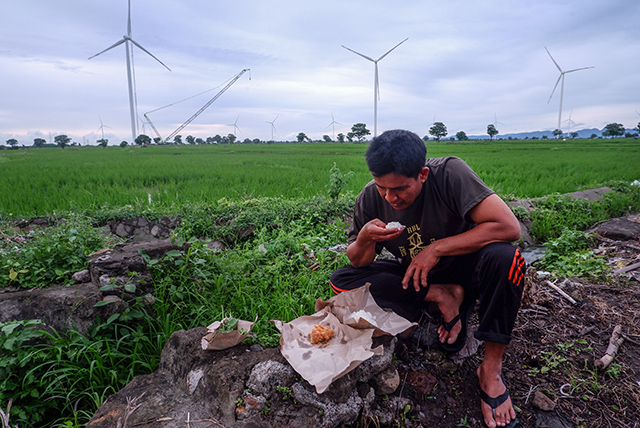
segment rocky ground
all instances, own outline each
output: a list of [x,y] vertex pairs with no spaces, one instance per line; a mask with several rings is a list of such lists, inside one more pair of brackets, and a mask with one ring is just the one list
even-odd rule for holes
[[[590,281],[578,278],[554,279],[530,268],[527,273],[527,286],[517,325],[504,361],[504,373],[518,416],[518,426],[542,428],[597,427],[640,427],[640,326],[638,322],[640,303],[640,218],[636,216],[611,221],[598,226],[595,251],[607,259],[614,272],[607,281]],[[483,346],[473,338],[475,315],[471,317],[468,344],[458,355],[446,356],[437,349],[434,332],[439,322],[438,314],[427,314],[420,328],[410,337],[396,342],[393,362],[399,375],[399,385],[395,392],[376,398],[375,404],[364,406],[365,412],[347,425],[329,425],[356,428],[388,426],[403,427],[483,427],[475,371],[482,358]],[[242,395],[251,364],[224,373],[225,382],[218,374],[212,374],[210,388],[228,384],[229,423],[214,418],[184,426],[200,427],[209,426],[286,426],[279,422],[286,419],[290,426],[315,426],[295,422],[297,418],[327,422],[331,408],[320,398],[294,386],[305,383],[298,378],[290,389],[274,395],[255,421],[262,421],[268,425],[244,423],[236,425],[237,408],[235,403]],[[228,352],[198,358],[221,360],[228,353],[231,361],[249,356],[256,361],[272,360],[285,364],[277,349],[252,351],[237,346]],[[599,368],[597,363],[608,351],[612,334],[618,325],[622,340],[614,359],[607,367]],[[339,393],[365,403],[367,392],[355,391],[345,379]],[[379,416],[386,401],[394,421],[382,426]],[[109,401],[126,406],[127,400],[140,395],[123,393]],[[99,283],[105,263],[94,263],[91,275]],[[189,394],[176,390],[176,404],[201,390],[188,387]],[[158,396],[167,398],[168,383],[158,388]],[[187,345],[195,348],[187,353],[196,359],[198,343]],[[0,303],[8,302],[11,293],[3,293]],[[200,338],[201,332],[189,331],[184,334]],[[109,415],[110,410],[105,407],[95,415]],[[203,390],[202,400],[209,402],[212,397]],[[147,382],[148,377],[140,377],[131,384]],[[376,414],[366,414],[368,408],[378,409]],[[325,415],[318,415],[318,408],[325,409]],[[145,426],[175,426],[144,423]],[[305,406],[299,402],[304,399],[311,403]],[[178,378],[184,378],[187,372],[180,372]],[[352,385],[362,385],[356,378]],[[96,300],[101,295],[93,290]]]

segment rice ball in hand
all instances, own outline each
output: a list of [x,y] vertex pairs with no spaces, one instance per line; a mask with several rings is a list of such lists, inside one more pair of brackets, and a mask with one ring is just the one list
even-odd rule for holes
[[405,227],[402,224],[396,221],[392,221],[392,222],[387,223],[385,227],[387,229],[392,229],[401,230]]

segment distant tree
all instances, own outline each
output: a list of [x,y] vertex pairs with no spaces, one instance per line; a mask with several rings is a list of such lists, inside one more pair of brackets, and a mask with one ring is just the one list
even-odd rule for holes
[[499,131],[495,128],[494,124],[489,124],[487,127],[487,133],[490,137],[490,138],[492,141],[494,137],[499,134]]
[[608,137],[614,138],[615,137],[624,135],[625,129],[623,125],[619,123],[611,123],[606,125],[602,133],[603,136]]
[[469,139],[465,132],[464,131],[460,131],[456,133],[456,138],[460,141],[464,141]]
[[578,138],[579,135],[578,132],[571,132],[570,135],[571,139],[575,139]]
[[251,144],[252,142],[252,140],[248,138],[245,138],[242,143],[245,144]]
[[36,147],[41,148],[45,143],[46,145],[46,140],[45,140],[41,138],[35,138],[34,141],[33,146]]
[[422,137],[423,141],[425,141],[425,142],[429,140],[429,136],[427,135],[426,135]]
[[180,135],[175,135],[173,140],[174,142],[174,144],[178,145],[183,144],[182,141],[182,136]]
[[234,134],[229,134],[228,133],[227,138],[229,144],[234,144],[237,138]]
[[205,143],[205,141],[201,138],[196,138],[195,142],[197,143],[195,144],[201,145]]
[[206,141],[206,144],[213,144],[215,143],[215,139],[214,141],[213,137],[209,136],[210,137],[207,137],[205,141]]
[[188,142],[187,143],[192,145],[195,144],[195,137],[191,136],[193,135],[189,135],[184,139]]
[[128,142],[127,141],[123,141],[120,143],[120,147],[125,148],[128,144]]
[[309,137],[305,134],[305,133],[301,132],[297,135],[296,139],[297,138],[298,143],[301,143],[306,141],[310,141]]
[[105,138],[97,140],[98,145],[104,148],[108,145],[108,139],[103,139]]
[[594,133],[592,133],[590,137],[590,139],[596,139],[597,137],[598,136]]
[[6,143],[13,148],[18,144],[18,140],[13,138],[6,140]]
[[634,128],[633,129],[639,132],[640,132],[640,122],[638,122],[638,125]]
[[431,127],[429,130],[429,134],[433,136],[436,140],[436,141],[440,141],[440,139],[446,136],[448,132],[446,126],[441,122],[435,122]]
[[345,135],[343,133],[339,133],[337,136],[337,141],[341,143],[344,143],[345,141]]
[[252,143],[255,144],[259,144],[262,142],[257,138],[256,138],[252,140]]
[[323,141],[328,142],[332,142],[332,140],[330,136],[325,134],[324,136],[323,134]]
[[135,143],[137,145],[141,145],[146,146],[150,144],[152,140],[151,139],[150,137],[145,134],[140,134],[137,138],[136,136]]
[[557,138],[560,139],[563,133],[562,130],[558,129],[556,129],[553,131],[553,135]]
[[366,124],[362,123],[357,123],[352,126],[351,130],[352,138],[356,138],[361,143],[366,136],[371,134],[371,132],[366,128]]
[[638,133],[625,132],[624,136],[626,137],[624,138],[636,138],[638,137]]
[[152,139],[154,140],[153,141],[158,145],[162,143],[162,139],[160,137],[156,137]]
[[352,132],[348,132],[346,135],[347,141],[349,142],[353,142],[354,136],[354,135]]
[[54,141],[57,145],[63,149],[70,143],[71,139],[71,138],[66,135],[62,134],[54,137]]
[[222,137],[218,134],[216,134],[213,138],[216,143],[218,144],[222,143]]

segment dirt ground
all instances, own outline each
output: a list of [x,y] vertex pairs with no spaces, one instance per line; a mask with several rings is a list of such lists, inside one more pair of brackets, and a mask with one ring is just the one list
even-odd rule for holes
[[[640,268],[615,275],[607,282],[591,282],[578,278],[551,280],[576,301],[575,306],[548,285],[549,278],[543,278],[529,267],[527,285],[518,321],[505,357],[503,372],[517,413],[519,427],[599,427],[640,427],[640,326],[638,321],[640,306]],[[475,370],[482,358],[483,346],[466,358],[445,358],[432,347],[419,347],[419,343],[410,340],[404,342],[397,351],[400,375],[403,383],[401,394],[411,398],[417,405],[399,425],[410,427],[483,427],[478,394],[479,388]],[[604,255],[614,269],[640,262],[640,243],[636,241],[615,241],[599,237],[597,251]],[[617,324],[621,326],[623,341],[613,362],[605,369],[596,368],[595,362],[605,355],[613,331]],[[475,330],[473,315],[470,321],[470,331]]]

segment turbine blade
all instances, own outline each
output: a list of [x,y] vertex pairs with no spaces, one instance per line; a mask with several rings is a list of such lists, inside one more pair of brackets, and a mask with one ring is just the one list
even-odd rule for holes
[[596,68],[593,66],[589,66],[591,67],[585,67],[569,70],[564,73],[568,73],[573,72],[575,71],[578,71],[586,69]]
[[562,72],[562,70],[558,64],[555,60],[551,55],[547,48],[545,46],[545,49],[552,60],[560,72]]
[[98,53],[88,58],[89,59],[91,59],[111,49],[120,45],[126,41],[125,37],[109,47]]
[[548,103],[549,103],[560,81],[563,75],[562,73],[561,73],[555,85],[549,98]]
[[131,36],[131,9],[130,5],[131,1],[129,0],[128,1],[128,17],[127,30],[127,34],[130,38]]
[[376,61],[371,58],[347,47],[343,45],[340,45],[344,48],[366,59],[370,61],[374,62]]
[[384,54],[376,61],[380,61],[381,60],[386,56],[392,51],[402,44],[403,43],[409,39],[407,38],[406,38]]
[[131,42],[140,49],[142,50],[153,58],[170,71],[172,70],[161,61],[147,50],[139,44],[132,39],[130,39]]

